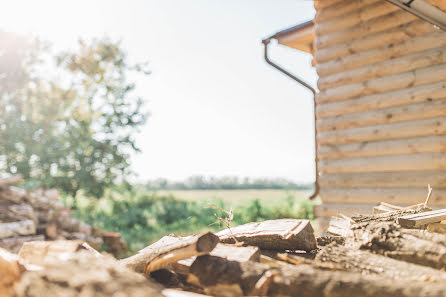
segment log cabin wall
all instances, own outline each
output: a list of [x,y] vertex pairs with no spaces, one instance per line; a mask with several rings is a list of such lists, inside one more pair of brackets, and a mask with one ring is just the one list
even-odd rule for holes
[[314,20],[315,24],[314,58],[319,77],[317,101],[318,159],[321,192],[320,196],[324,204],[322,215],[331,215],[330,206],[339,209],[340,204],[355,207],[365,204],[375,204],[381,201],[402,205],[406,205],[424,202],[427,192],[427,183],[434,187],[429,205],[446,205],[446,33],[411,14],[383,0],[315,0],[316,15]]

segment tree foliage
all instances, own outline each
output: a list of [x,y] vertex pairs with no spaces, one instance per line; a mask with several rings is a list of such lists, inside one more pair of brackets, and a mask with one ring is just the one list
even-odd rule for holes
[[135,132],[145,123],[146,114],[142,112],[142,99],[133,95],[135,85],[129,80],[129,72],[134,71],[146,74],[145,65],[133,65],[128,62],[128,58],[120,43],[106,38],[94,40],[90,42],[79,41],[77,51],[52,55],[47,46],[37,40],[20,37],[0,31],[0,44],[7,44],[0,52],[0,169],[7,172],[23,174],[25,178],[52,187],[58,188],[74,196],[82,189],[86,194],[100,197],[106,188],[129,173],[129,154],[133,151],[138,151],[134,138]]

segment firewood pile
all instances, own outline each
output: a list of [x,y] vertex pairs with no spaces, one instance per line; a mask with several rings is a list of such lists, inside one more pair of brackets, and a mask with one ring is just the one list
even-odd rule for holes
[[108,232],[104,232],[96,229],[85,223],[75,219],[70,216],[70,210],[61,202],[59,194],[57,190],[51,189],[39,188],[33,191],[28,191],[15,186],[23,180],[21,176],[13,176],[6,178],[0,179],[0,247],[17,253],[25,242],[33,241],[54,240],[59,240],[63,239],[84,241],[96,249],[100,249],[105,244],[113,254],[118,255],[124,252],[126,248],[125,243],[121,238],[120,233]]
[[0,249],[0,297],[65,296],[161,296],[169,297],[194,296],[301,296],[310,297],[359,296],[363,297],[374,296],[446,296],[446,237],[445,230],[446,210],[431,210],[423,204],[405,208],[382,203],[367,215],[348,217],[340,215],[332,220],[326,234],[321,237],[315,237],[310,220],[283,219],[252,223],[234,227],[229,227],[217,233],[208,233],[183,237],[166,236],[132,256],[119,260],[100,253],[83,241],[40,241],[26,242],[16,255]]

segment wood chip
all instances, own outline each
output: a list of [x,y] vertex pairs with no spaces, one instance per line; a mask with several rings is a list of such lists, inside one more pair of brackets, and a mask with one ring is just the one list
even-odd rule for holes
[[279,219],[260,222],[254,222],[221,231],[217,233],[221,241],[225,243],[236,243],[236,240],[242,242],[246,245],[250,245],[257,246],[262,249],[279,250],[303,250],[308,251],[316,249],[316,241],[313,229],[309,220],[285,219]]
[[415,214],[403,216],[398,218],[398,222],[402,227],[407,228],[414,228],[421,227],[428,224],[432,223],[436,223],[446,219],[446,209],[441,209],[439,210],[431,211]]

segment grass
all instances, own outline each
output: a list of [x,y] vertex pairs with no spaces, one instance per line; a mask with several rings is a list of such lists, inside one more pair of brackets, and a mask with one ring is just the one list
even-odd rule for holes
[[[228,210],[233,209],[234,217],[230,226],[270,219],[285,218],[312,218],[312,204],[305,199],[307,191],[252,190],[197,191],[148,192],[143,189],[130,190],[123,188],[115,188],[107,191],[103,198],[97,199],[82,196],[78,197],[78,208],[72,212],[76,217],[96,227],[104,230],[121,232],[130,249],[129,253],[133,253],[165,235],[183,235],[208,231],[216,231],[225,228],[224,224],[219,224],[218,217],[224,217],[225,213],[218,209]],[[73,201],[69,197],[65,197],[65,201],[69,206]]]

